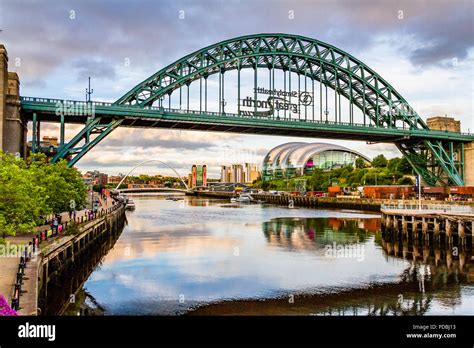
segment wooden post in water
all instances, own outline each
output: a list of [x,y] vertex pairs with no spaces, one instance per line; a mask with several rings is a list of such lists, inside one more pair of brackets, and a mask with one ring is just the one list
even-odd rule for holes
[[435,261],[435,265],[438,266],[442,264],[441,254],[441,250],[440,247],[435,247],[434,251]]
[[414,236],[413,241],[414,241],[413,246],[413,260],[418,260],[420,257],[418,241]]
[[407,224],[406,216],[404,215],[402,215],[402,228],[403,234],[407,233],[407,228],[408,222]]
[[422,219],[422,240],[424,243],[429,242],[428,225],[426,217],[423,216]]
[[423,251],[423,261],[424,263],[428,263],[429,258],[430,254],[430,250],[429,243],[425,243]]
[[417,239],[418,233],[417,228],[418,230],[418,223],[419,223],[418,219],[414,216],[412,218],[413,223],[412,224],[412,233],[413,241],[415,242]]
[[435,235],[439,235],[440,231],[440,224],[437,218],[435,216],[434,220],[434,224],[433,231]]
[[427,234],[428,232],[428,224],[426,220],[426,217],[422,217],[422,231],[423,235]]
[[447,242],[450,246],[452,242],[452,230],[451,221],[447,218],[445,218],[445,224],[446,234]]
[[465,227],[463,221],[459,220],[458,223],[458,234],[459,240],[458,244],[464,247],[465,245]]
[[471,221],[471,247],[474,247],[474,221]]
[[448,269],[451,269],[453,262],[453,254],[452,249],[451,242],[449,242],[449,248],[447,249],[446,256],[446,264]]
[[392,226],[392,216],[390,215],[386,215],[386,225],[387,229],[390,229]]

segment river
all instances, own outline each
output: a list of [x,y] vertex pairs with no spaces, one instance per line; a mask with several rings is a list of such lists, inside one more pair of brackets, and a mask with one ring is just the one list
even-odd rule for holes
[[469,251],[453,258],[447,257],[445,251],[429,248],[420,251],[427,257],[403,258],[395,245],[381,235],[379,214],[345,210],[320,210],[259,204],[240,204],[216,199],[179,196],[183,200],[175,201],[156,195],[133,196],[137,210],[127,212],[128,223],[113,247],[96,267],[77,295],[78,301],[66,310],[68,315],[260,315],[428,315],[474,314],[474,272]]

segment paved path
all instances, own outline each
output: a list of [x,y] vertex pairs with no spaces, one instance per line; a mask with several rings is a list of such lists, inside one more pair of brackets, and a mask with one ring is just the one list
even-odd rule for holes
[[[30,241],[30,237],[8,237],[6,246],[10,249],[5,256],[0,257],[0,294],[3,294],[10,304],[11,302],[11,297],[13,293],[14,288],[13,287],[16,280],[16,275],[18,271],[18,267],[20,259],[20,254],[24,249],[24,245]],[[15,247],[15,251],[11,249],[11,247]]]
[[20,309],[16,312],[20,315],[37,315],[38,301],[38,265],[39,257],[33,257],[27,264],[25,270],[25,274],[23,278],[22,292],[20,298]]

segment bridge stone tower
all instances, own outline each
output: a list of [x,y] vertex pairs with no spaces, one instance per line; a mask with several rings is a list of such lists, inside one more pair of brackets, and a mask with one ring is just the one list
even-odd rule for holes
[[27,124],[21,116],[20,109],[20,95],[19,90],[20,82],[17,73],[13,72],[8,72],[8,57],[7,52],[4,46],[0,44],[0,150],[9,153],[17,154],[22,157],[26,157],[26,142]]
[[[444,131],[457,132],[461,132],[461,122],[451,117],[443,116],[436,116],[427,118],[427,124],[430,129]],[[464,184],[467,186],[474,186],[474,142],[464,144]],[[463,156],[461,154],[462,149],[460,149],[459,156]]]
[[471,143],[466,144],[464,149],[465,151],[465,178],[464,178],[466,187],[467,186],[474,186],[474,142],[469,142]]

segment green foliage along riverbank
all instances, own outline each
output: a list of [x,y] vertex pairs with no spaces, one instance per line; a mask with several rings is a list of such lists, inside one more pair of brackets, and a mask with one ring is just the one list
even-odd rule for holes
[[11,155],[0,152],[0,236],[11,235],[33,232],[35,227],[44,223],[44,216],[53,213],[59,213],[75,209],[79,209],[85,204],[86,196],[86,188],[77,169],[67,167],[65,160],[55,164],[48,163],[46,157],[41,154],[30,158],[26,161]]
[[365,167],[365,162],[357,160],[354,167],[348,166],[328,171],[324,171],[320,169],[314,169],[311,175],[289,178],[283,178],[266,181],[257,181],[254,186],[259,187],[265,190],[292,191],[297,191],[297,181],[306,180],[305,187],[307,191],[327,191],[328,187],[335,185],[354,189],[359,186],[372,185],[413,185],[413,180],[405,175],[411,174],[412,170],[410,165],[405,158],[393,158],[388,160],[382,155],[374,157],[371,168]]

